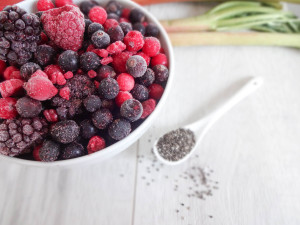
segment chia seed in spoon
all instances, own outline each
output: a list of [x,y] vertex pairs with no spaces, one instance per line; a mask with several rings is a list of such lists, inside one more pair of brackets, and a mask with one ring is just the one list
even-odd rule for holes
[[159,154],[165,159],[171,161],[177,161],[181,159],[185,156],[192,150],[195,145],[195,136],[193,132],[191,130],[187,129],[180,128],[175,130],[174,130],[164,135],[158,140],[157,145],[157,149]]

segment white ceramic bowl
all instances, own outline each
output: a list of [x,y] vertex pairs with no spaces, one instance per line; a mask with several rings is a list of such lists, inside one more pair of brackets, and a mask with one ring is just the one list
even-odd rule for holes
[[[127,137],[124,139],[100,151],[93,154],[84,156],[77,158],[68,160],[52,162],[48,163],[21,159],[0,155],[0,160],[6,161],[10,161],[12,163],[30,166],[45,167],[63,167],[76,166],[96,163],[109,158],[116,155],[121,152],[125,150],[142,136],[152,124],[159,114],[166,101],[172,85],[172,81],[174,77],[174,62],[172,46],[167,34],[156,18],[152,15],[145,9],[139,5],[131,1],[127,0],[123,0],[119,2],[121,2],[125,7],[132,8],[138,8],[145,13],[148,21],[153,23],[157,25],[160,31],[160,38],[159,38],[167,56],[169,61],[169,78],[163,95],[156,108],[152,114],[136,129]],[[16,5],[22,8],[29,12],[36,12],[36,4],[37,0],[26,0]],[[104,5],[108,2],[107,0],[103,1],[95,0],[100,3]],[[76,5],[85,0],[73,0]]]

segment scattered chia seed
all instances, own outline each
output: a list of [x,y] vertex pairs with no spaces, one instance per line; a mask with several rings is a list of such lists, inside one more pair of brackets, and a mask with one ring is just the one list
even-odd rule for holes
[[195,145],[195,136],[194,134],[191,130],[180,128],[176,130],[174,130],[164,135],[158,140],[157,147],[158,153],[165,159],[171,161],[177,161],[181,159],[185,156],[192,150]]

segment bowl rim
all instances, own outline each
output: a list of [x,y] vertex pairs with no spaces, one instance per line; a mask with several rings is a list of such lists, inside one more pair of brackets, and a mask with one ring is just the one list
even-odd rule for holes
[[[84,156],[72,159],[50,162],[43,162],[31,160],[22,159],[3,155],[0,155],[0,160],[1,160],[21,165],[29,166],[46,168],[51,167],[67,167],[71,166],[76,165],[92,164],[92,161],[97,162],[110,158],[128,149],[129,146],[133,144],[140,139],[140,138],[148,129],[154,121],[154,120],[159,114],[168,96],[173,82],[174,74],[174,57],[173,48],[170,40],[165,30],[156,18],[145,8],[136,3],[129,0],[117,0],[120,2],[131,8],[137,8],[141,10],[146,16],[146,18],[157,25],[160,31],[160,40],[163,40],[165,47],[165,53],[168,57],[169,69],[169,77],[163,94],[160,100],[155,109],[148,118],[138,126],[130,135],[123,139],[109,146],[102,150],[89,155]],[[16,4],[21,7],[33,7],[36,5],[32,5],[38,0],[25,0],[21,2]],[[75,5],[85,0],[75,0]],[[104,4],[109,1],[100,1],[100,6],[102,2]],[[129,141],[130,136],[133,140]]]

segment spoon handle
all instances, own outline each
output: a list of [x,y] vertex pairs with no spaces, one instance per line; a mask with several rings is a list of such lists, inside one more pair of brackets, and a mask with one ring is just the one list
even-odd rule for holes
[[241,101],[242,100],[251,94],[260,87],[263,83],[263,78],[261,77],[254,77],[244,85],[241,89],[222,105],[203,119],[192,124],[188,127],[192,130],[198,130],[199,128],[203,128],[204,123],[205,125],[205,129],[204,127],[203,133],[206,133],[213,124],[222,116]]

